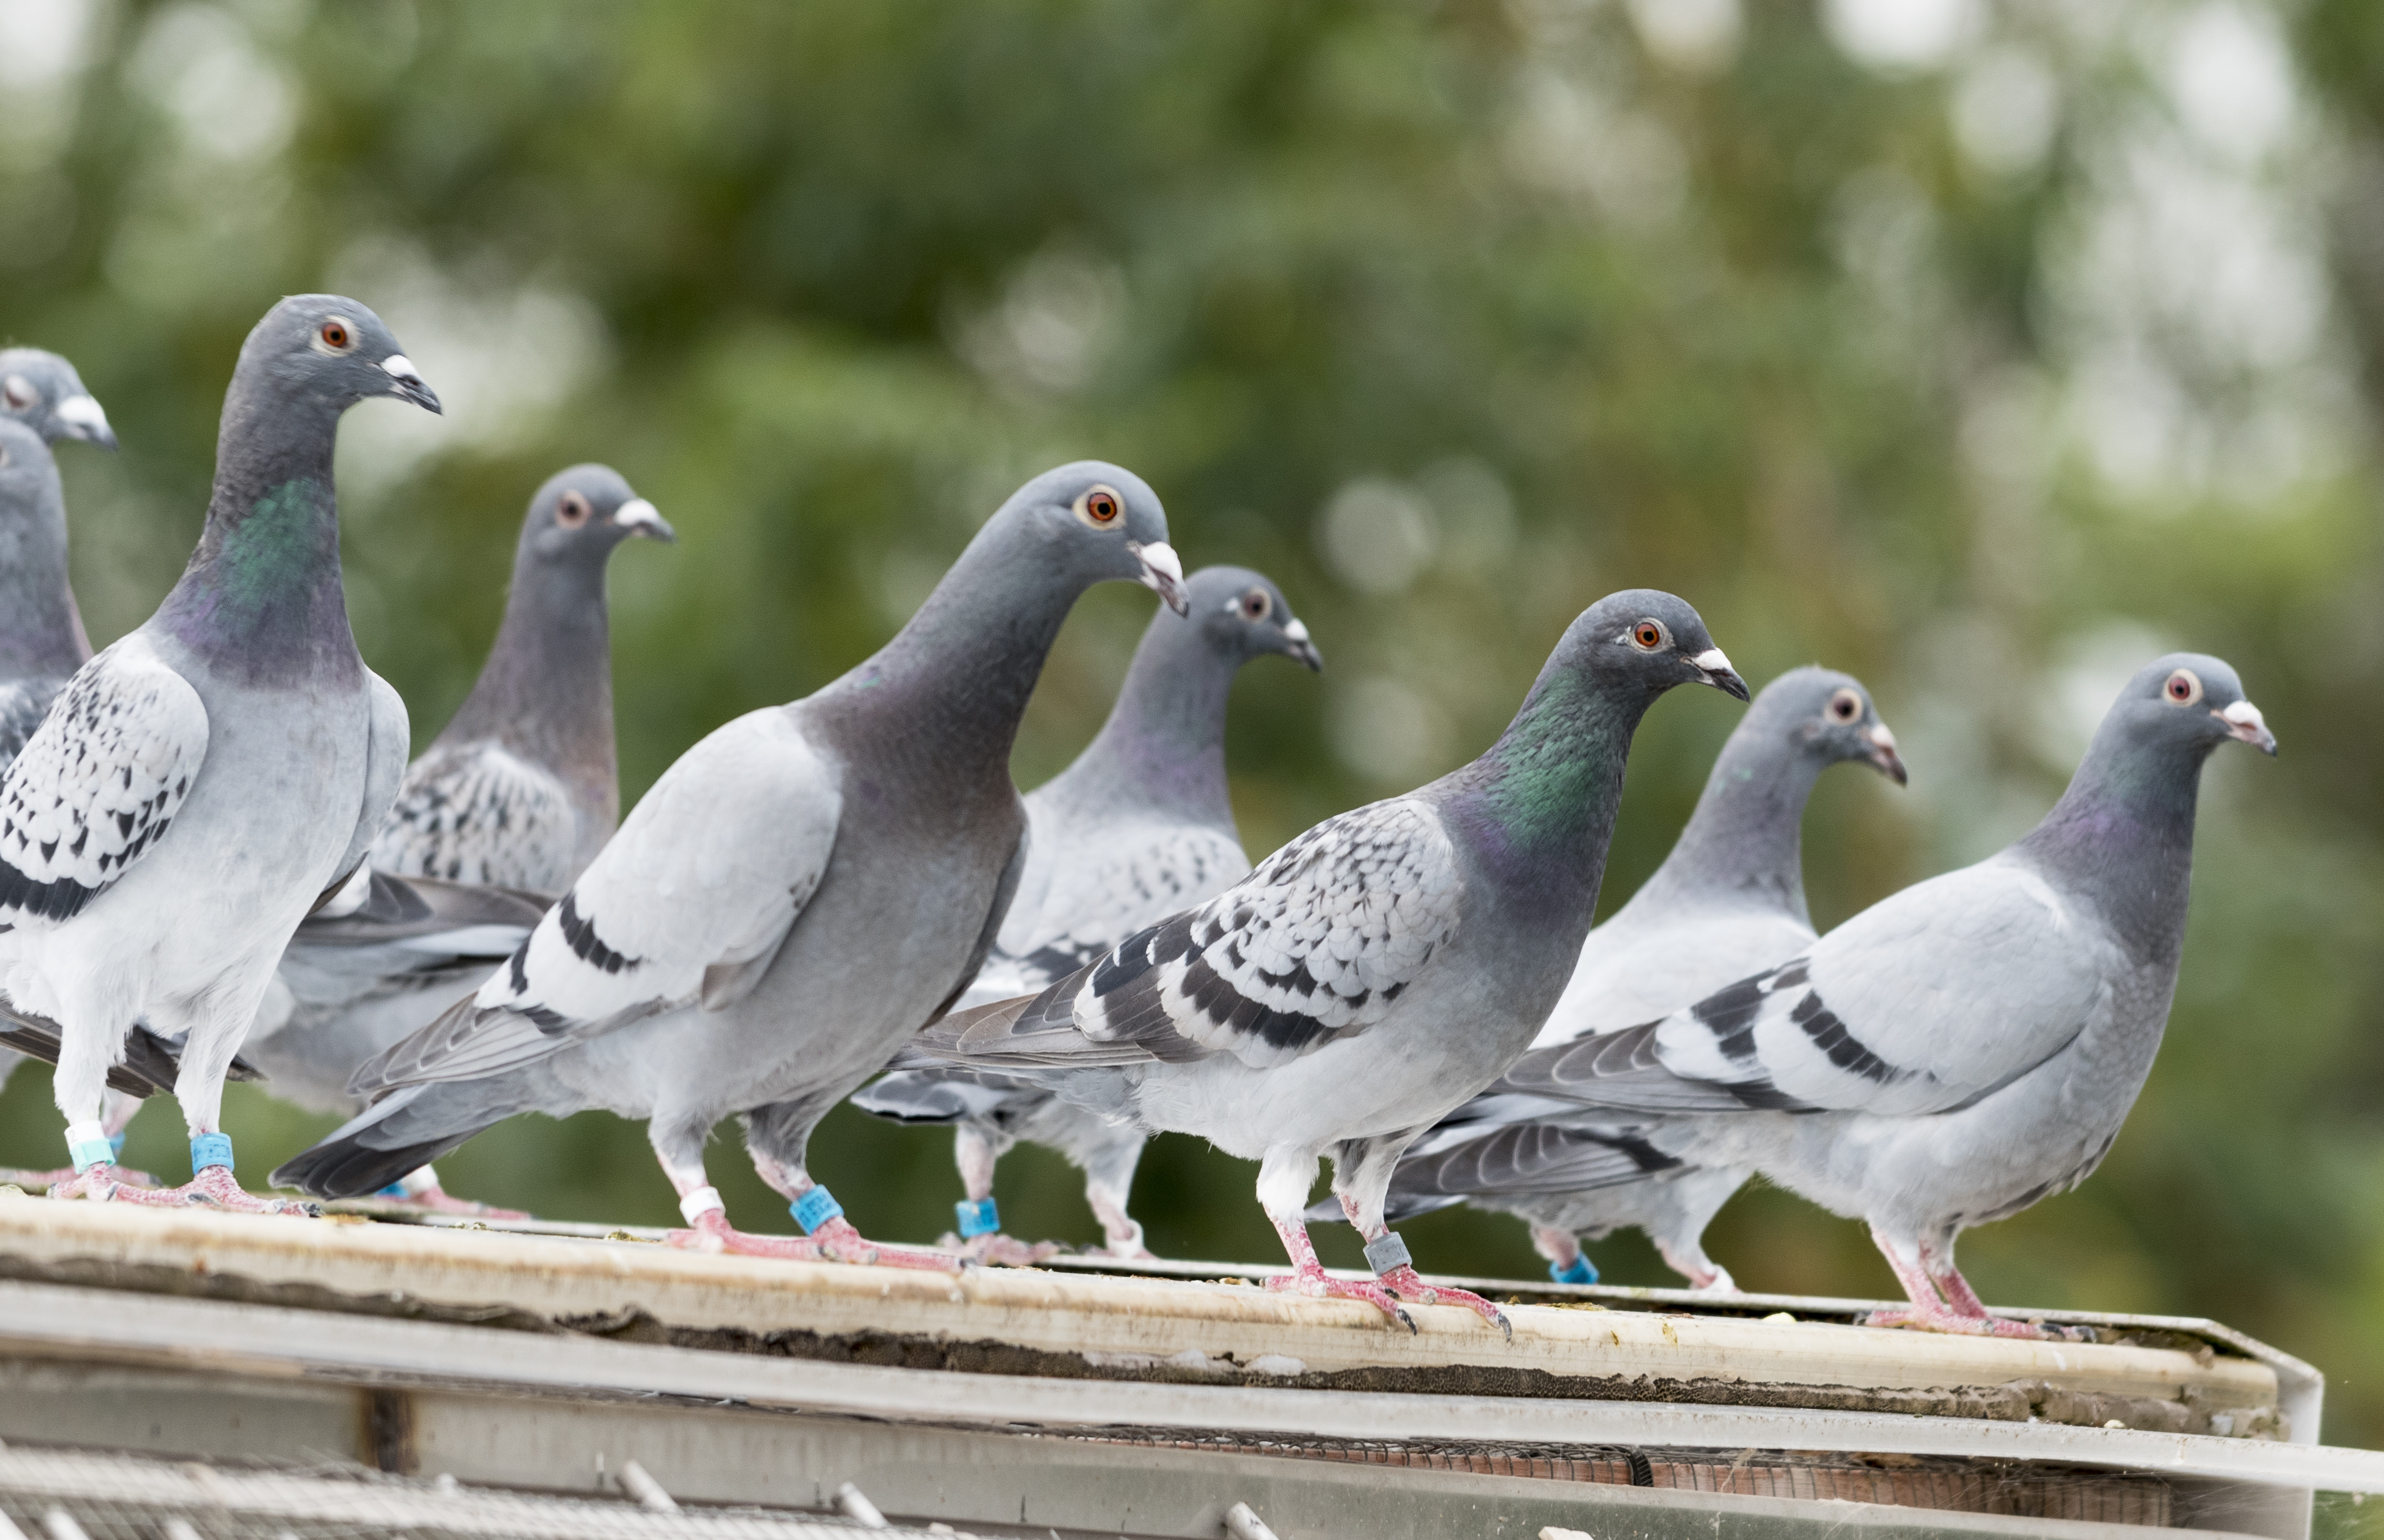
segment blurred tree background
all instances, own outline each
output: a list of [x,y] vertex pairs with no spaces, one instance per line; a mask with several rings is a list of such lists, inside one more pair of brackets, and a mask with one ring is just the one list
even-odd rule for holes
[[[2188,957],[2167,1048],[2114,1155],[2084,1189],[1969,1236],[1963,1260],[1990,1299],[2220,1317],[2328,1372],[2330,1441],[2384,1444],[2384,598],[2374,423],[2384,363],[2384,9],[2364,0],[1359,0],[747,6],[0,0],[0,336],[66,352],[112,414],[123,453],[64,450],[78,589],[95,641],[139,624],[176,577],[200,528],[221,391],[246,328],[281,293],[332,289],[374,304],[448,404],[443,418],[368,404],[349,417],[340,452],[351,605],[365,655],[405,693],[423,742],[460,700],[495,628],[518,516],[539,480],[572,460],[612,462],[680,528],[680,546],[626,550],[612,579],[625,805],[692,740],[734,714],[809,692],[879,646],[1007,491],[1040,467],[1086,454],[1123,461],[1160,489],[1187,561],[1253,564],[1279,579],[1327,653],[1325,677],[1262,663],[1237,688],[1230,751],[1249,849],[1461,763],[1496,733],[1566,621],[1607,590],[1653,584],[1687,595],[1755,683],[1809,660],[1861,674],[1906,744],[1909,792],[1849,769],[1827,777],[1806,826],[1814,915],[1826,926],[1908,881],[1988,853],[2048,806],[2120,677],[2170,645],[2229,656],[2284,742],[2280,762],[2224,752],[2208,772]],[[441,1165],[454,1189],[567,1218],[665,1223],[675,1211],[637,1127],[593,1116],[500,1127]],[[926,1239],[950,1225],[950,1142],[842,1112],[821,1132],[814,1164],[870,1234]],[[1875,1296],[1894,1285],[1858,1226],[1753,1189],[1722,1214],[1712,1248],[1748,1287]],[[1642,732],[1607,886],[1609,910],[1662,858],[1738,708],[1696,691],[1663,702]],[[1018,745],[1022,785],[1062,767],[1099,724],[1151,601],[1112,586],[1071,620]],[[1272,1259],[1248,1167],[1173,1137],[1147,1157],[1136,1201],[1162,1254]],[[1446,1212],[1408,1228],[1429,1269],[1536,1275],[1520,1225]],[[1058,1158],[1021,1150],[1000,1189],[1014,1234],[1097,1236]],[[61,1152],[43,1078],[26,1072],[0,1103],[0,1160],[47,1165]],[[230,1120],[255,1173],[326,1125],[242,1089]],[[726,1142],[712,1157],[739,1223],[786,1224]],[[134,1127],[133,1161],[179,1176],[180,1124],[159,1104]],[[1671,1281],[1635,1236],[1594,1248],[1610,1279]]]

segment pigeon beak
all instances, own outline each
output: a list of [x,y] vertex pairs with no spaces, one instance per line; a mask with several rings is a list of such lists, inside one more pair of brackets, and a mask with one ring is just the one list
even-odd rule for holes
[[651,502],[641,497],[620,505],[614,515],[614,522],[630,534],[654,540],[665,543],[676,543],[676,531],[670,524],[663,518]]
[[86,393],[67,398],[55,409],[54,416],[66,426],[67,435],[113,452],[118,448],[118,439],[107,420],[104,410],[94,398]]
[[391,378],[394,383],[389,393],[417,405],[436,415],[444,415],[439,398],[426,383],[414,365],[404,354],[393,354],[382,361],[381,366]]
[[1144,544],[1129,541],[1126,548],[1140,563],[1139,581],[1153,590],[1179,616],[1188,615],[1189,604],[1184,585],[1184,574],[1180,558],[1165,541]]
[[2229,736],[2259,749],[2273,758],[2278,754],[2277,739],[2266,727],[2263,713],[2248,700],[2241,700],[2213,714],[2226,724]]
[[1711,648],[1687,660],[1692,667],[1699,671],[1701,677],[1698,681],[1718,689],[1742,702],[1751,699],[1747,687],[1732,667],[1725,653],[1720,648]]
[[1868,729],[1865,735],[1872,746],[1872,751],[1866,757],[1868,762],[1900,786],[1908,785],[1907,770],[1898,752],[1896,741],[1892,731],[1881,723]]
[[1285,649],[1287,655],[1297,660],[1314,672],[1322,672],[1323,666],[1320,652],[1313,642],[1304,622],[1295,618],[1282,627],[1283,634],[1289,645]]

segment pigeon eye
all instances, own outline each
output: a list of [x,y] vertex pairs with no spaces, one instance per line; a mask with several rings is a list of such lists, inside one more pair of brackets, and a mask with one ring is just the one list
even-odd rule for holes
[[585,525],[590,517],[591,508],[586,497],[577,491],[566,491],[559,500],[555,517],[557,524],[565,528],[577,528]]
[[0,399],[4,399],[8,409],[20,412],[34,404],[38,398],[39,393],[31,381],[22,375],[10,375],[4,382],[0,382]]
[[1832,696],[1827,714],[1834,720],[1841,723],[1852,723],[1862,715],[1862,703],[1858,695],[1851,689],[1841,689]]
[[1074,504],[1074,511],[1085,523],[1095,528],[1110,528],[1117,522],[1123,512],[1123,500],[1115,491],[1106,485],[1097,484],[1080,495]]
[[325,319],[319,324],[317,334],[317,350],[333,354],[349,352],[356,344],[352,324],[343,317],[334,316]]
[[1651,617],[1639,620],[1627,634],[1631,642],[1643,652],[1655,652],[1669,642],[1669,633],[1661,622]]
[[2202,682],[2194,672],[2181,667],[2171,674],[2165,684],[2165,696],[2171,703],[2183,706],[2196,703],[2203,698],[2204,690]]
[[1272,611],[1272,598],[1264,590],[1252,590],[1244,596],[1240,602],[1240,611],[1247,619],[1253,621],[1264,620]]

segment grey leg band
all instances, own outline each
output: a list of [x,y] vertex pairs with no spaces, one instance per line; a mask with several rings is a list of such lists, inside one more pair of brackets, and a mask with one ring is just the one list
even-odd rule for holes
[[1410,1253],[1402,1237],[1394,1231],[1365,1246],[1365,1259],[1372,1269],[1379,1275],[1398,1267],[1411,1264]]

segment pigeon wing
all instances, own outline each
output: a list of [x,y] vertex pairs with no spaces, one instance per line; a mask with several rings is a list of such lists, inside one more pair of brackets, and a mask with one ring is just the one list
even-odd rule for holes
[[379,832],[383,828],[404,776],[410,739],[410,722],[403,700],[385,679],[368,670],[369,714],[366,776],[356,826],[332,881],[317,898],[314,909],[318,912],[333,900],[364,863]]
[[1796,957],[1654,1024],[1524,1056],[1496,1088],[1572,1098],[1592,1105],[1645,1111],[1860,1110],[1891,1116],[1952,1112],[1989,1096],[2057,1054],[2110,1005],[2115,950],[2097,922],[2064,899],[2020,858],[2005,855],[1915,886],[1859,914]]
[[472,1079],[518,1066],[638,1020],[683,1008],[723,1009],[758,980],[826,875],[841,810],[838,774],[785,708],[772,708],[735,720],[699,743],[667,771],[578,880],[477,994],[358,1070],[350,1089],[367,1098],[410,1083]]
[[1247,878],[1203,905],[1146,928],[1022,1007],[1012,1001],[949,1019],[953,1033],[932,1048],[987,1067],[1178,1062],[1229,1052],[1256,1069],[1285,1063],[1333,1040],[1359,1034],[1384,1017],[1455,930],[1463,887],[1451,842],[1436,813],[1420,801],[1404,798],[1370,805],[1318,825],[1273,855]]
[[557,882],[557,876],[531,877],[532,872],[568,874],[574,860],[578,819],[565,786],[552,774],[490,740],[432,749],[408,769],[371,851],[373,864],[381,870],[476,883]]
[[196,777],[207,749],[209,727],[205,707],[193,686],[160,660],[145,639],[136,632],[99,654],[79,671],[19,754],[0,776],[0,928],[69,919],[112,885],[169,830]]

